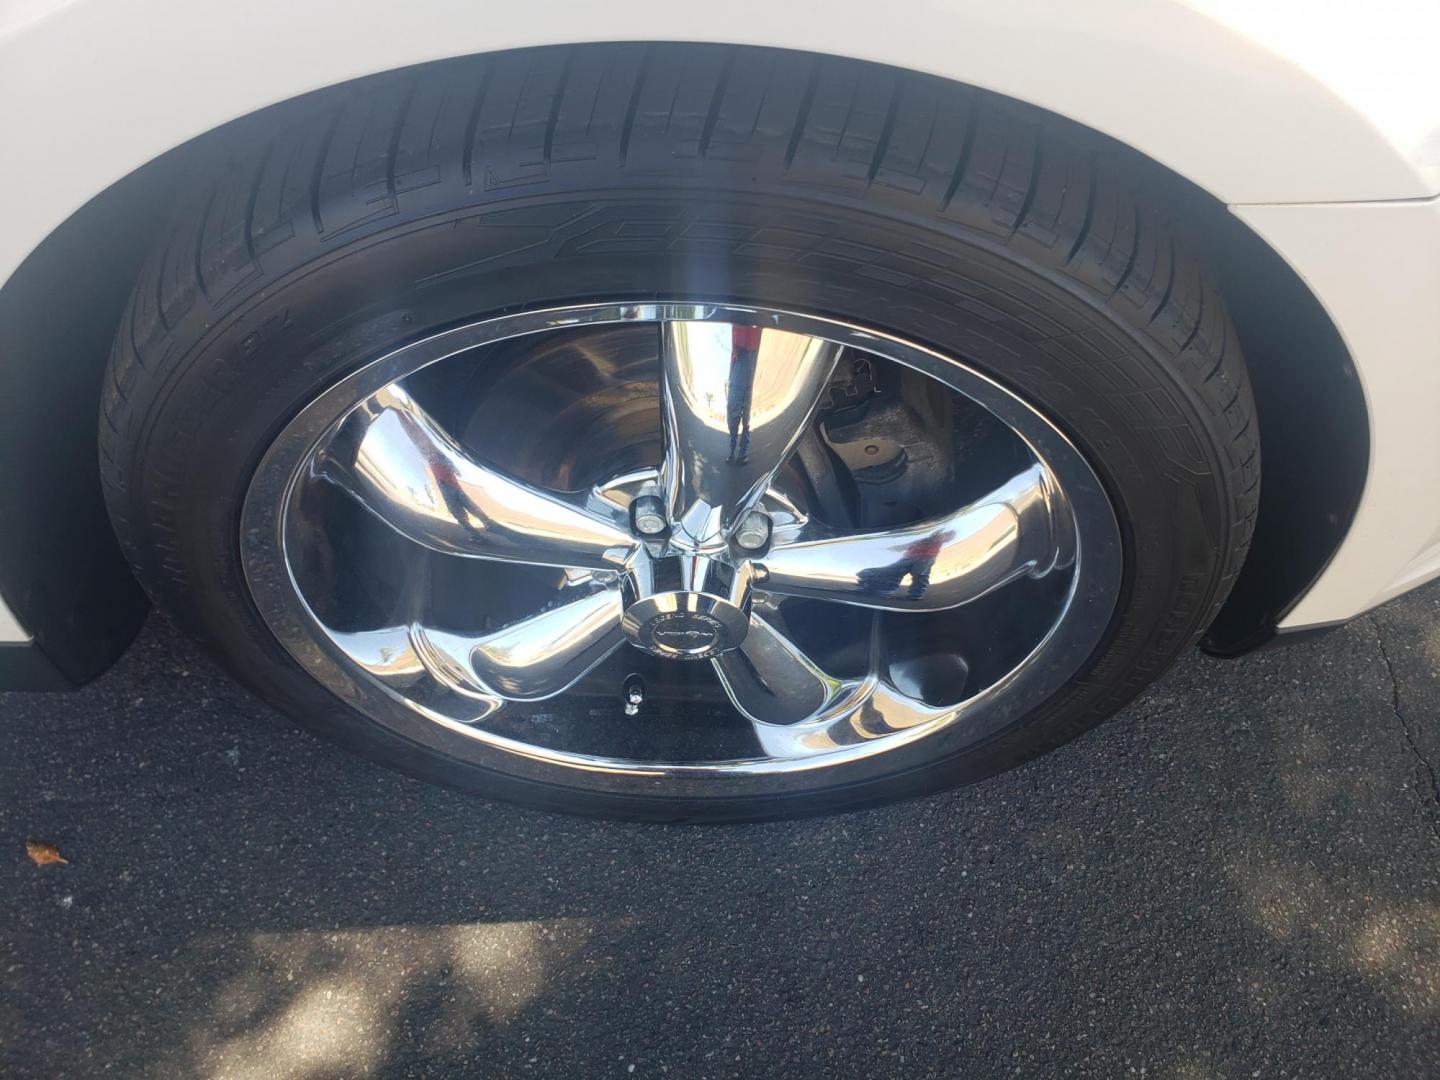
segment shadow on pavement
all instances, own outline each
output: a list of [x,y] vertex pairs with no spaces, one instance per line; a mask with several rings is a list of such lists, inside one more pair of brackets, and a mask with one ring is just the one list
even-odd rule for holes
[[[434,1073],[595,1076],[1129,1074],[1166,1077],[1432,1075],[1440,1068],[1440,831],[1433,764],[1440,763],[1440,588],[1432,587],[1321,641],[1226,664],[1193,655],[1123,715],[1081,741],[1021,770],[957,792],[845,817],[737,827],[664,827],[589,821],[520,811],[413,782],[311,739],[233,686],[157,617],[117,670],[76,696],[0,695],[8,952],[3,1028],[11,1073],[290,1077]],[[71,864],[36,868],[23,855],[26,836],[56,843]]]

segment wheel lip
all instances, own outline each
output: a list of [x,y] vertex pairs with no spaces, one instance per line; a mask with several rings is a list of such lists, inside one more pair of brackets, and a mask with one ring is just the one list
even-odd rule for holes
[[[990,739],[1059,691],[1081,668],[1104,638],[1119,596],[1124,560],[1120,531],[1110,499],[1082,452],[1037,407],[966,362],[889,333],[827,316],[726,301],[647,300],[570,305],[513,313],[475,321],[404,345],[356,369],[299,410],[262,455],[248,486],[240,518],[240,552],[244,576],[259,615],[288,654],[329,692],[394,733],[470,764],[522,778],[616,795],[727,798],[773,794],[779,777],[789,793],[869,780],[917,768]],[[551,750],[461,723],[366,678],[329,636],[304,599],[286,553],[285,514],[311,453],[355,408],[386,385],[455,355],[498,341],[576,327],[666,320],[717,321],[777,327],[865,350],[926,374],[984,406],[1020,438],[1059,481],[1077,523],[1076,568],[1061,614],[1027,656],[1007,674],[958,706],[943,709],[915,728],[815,757],[704,763],[648,763]]]

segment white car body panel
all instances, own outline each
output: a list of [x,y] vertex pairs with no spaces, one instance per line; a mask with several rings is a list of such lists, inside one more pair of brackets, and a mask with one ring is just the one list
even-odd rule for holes
[[0,598],[0,643],[27,643],[32,639]]
[[1410,202],[1238,207],[1232,210],[1289,259],[1331,315],[1355,359],[1371,416],[1371,455],[1367,480],[1353,526],[1320,579],[1281,623],[1288,628],[1344,620],[1440,574],[1440,492],[1433,479],[1440,474],[1440,239],[1440,200]]
[[[1440,11],[1434,0],[1086,0],[888,0],[884,3],[733,0],[721,12],[668,0],[536,0],[524,5],[476,5],[472,0],[350,1],[343,5],[257,0],[0,0],[0,134],[9,168],[0,171],[0,203],[11,210],[0,239],[0,281],[77,208],[124,175],[191,137],[274,102],[370,73],[452,56],[540,44],[613,40],[725,41],[845,55],[925,71],[1031,102],[1113,136],[1175,170],[1232,207],[1282,254],[1320,296],[1350,348],[1368,396],[1375,441],[1371,472],[1358,517],[1332,565],[1286,620],[1287,627],[1342,620],[1440,571],[1440,502],[1420,480],[1440,474],[1440,331],[1440,208],[1427,200],[1440,193]],[[0,642],[27,638],[0,600]]]

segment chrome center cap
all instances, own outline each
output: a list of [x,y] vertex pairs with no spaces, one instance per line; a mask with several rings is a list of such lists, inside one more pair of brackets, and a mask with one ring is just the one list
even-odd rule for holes
[[627,609],[622,622],[622,629],[632,643],[652,654],[671,659],[708,659],[738,645],[747,634],[749,618],[746,613],[718,598],[696,593],[673,592],[650,597],[637,602]]
[[655,651],[683,657],[696,656],[707,656],[717,652],[726,634],[726,625],[711,615],[696,611],[676,611],[657,615],[641,628],[640,633]]
[[706,556],[678,555],[655,559],[635,573],[621,627],[629,642],[650,653],[670,659],[706,660],[741,644],[749,629],[751,571],[748,562],[736,567]]

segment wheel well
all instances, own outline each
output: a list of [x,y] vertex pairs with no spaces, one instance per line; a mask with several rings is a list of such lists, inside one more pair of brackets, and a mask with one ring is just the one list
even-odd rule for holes
[[101,383],[120,316],[165,208],[180,155],[173,151],[100,193],[52,232],[0,289],[0,348],[7,389],[0,399],[0,595],[33,640],[37,653],[22,674],[13,672],[2,689],[45,689],[82,683],[107,668],[128,645],[144,620],[149,603],[131,574],[111,530],[99,483],[97,430]]
[[1276,638],[1276,626],[1324,571],[1352,525],[1365,484],[1371,447],[1368,411],[1357,373],[1339,332],[1315,296],[1276,251],[1238,219],[1210,200],[1213,225],[1208,241],[1254,387],[1261,438],[1261,496],[1256,530],[1244,565],[1231,594],[1202,640],[1202,648],[1216,656],[1239,656]]
[[[102,379],[121,311],[187,166],[198,153],[222,152],[238,129],[264,123],[268,109],[223,126],[165,154],[97,195],[46,238],[0,290],[0,355],[5,356],[10,393],[0,398],[0,462],[7,471],[0,497],[0,593],[54,667],[75,684],[97,675],[124,649],[143,619],[147,604],[122,558],[106,517],[96,469],[96,428]],[[1312,293],[1274,250],[1210,196],[1153,161],[1141,158],[1149,175],[1172,191],[1178,211],[1199,233],[1228,302],[1254,384],[1261,434],[1264,479],[1257,527],[1250,554],[1229,600],[1210,627],[1203,644],[1218,655],[1237,655],[1275,636],[1275,624],[1322,571],[1351,525],[1368,465],[1369,429],[1363,393],[1340,335]],[[1092,131],[1097,144],[1141,156]]]

